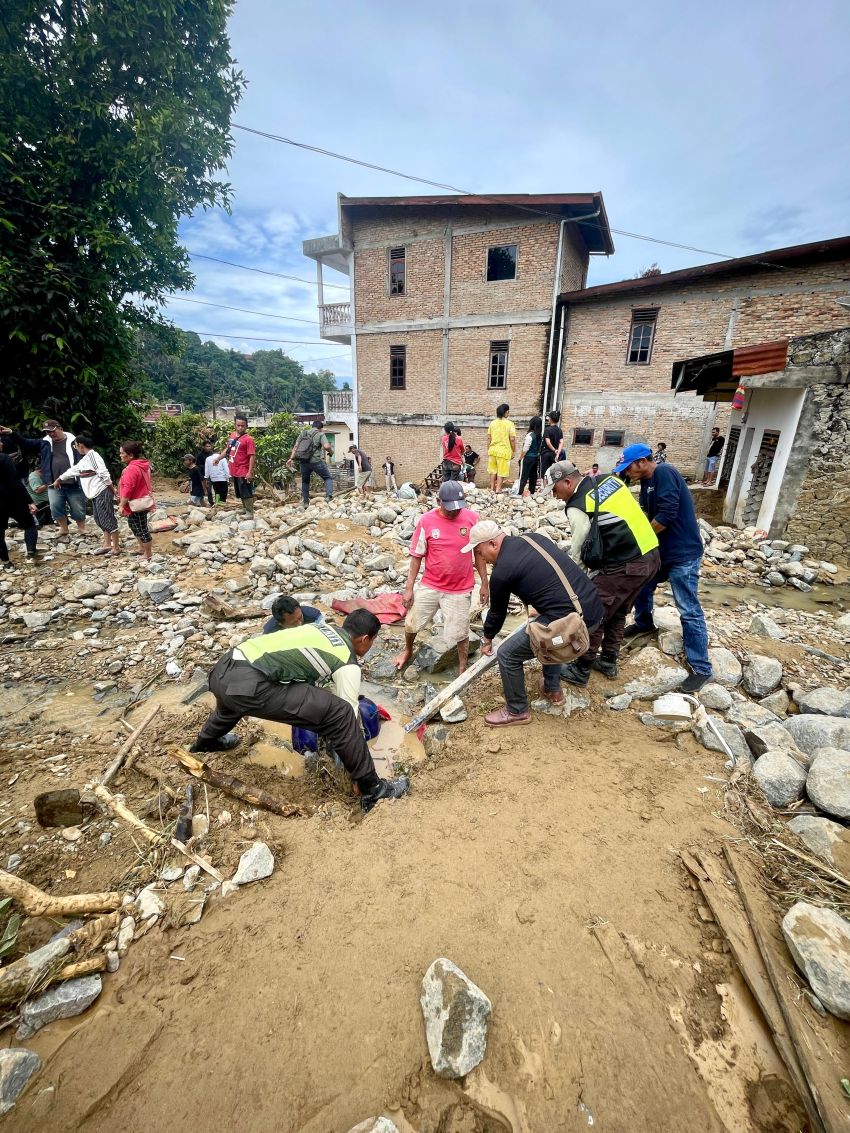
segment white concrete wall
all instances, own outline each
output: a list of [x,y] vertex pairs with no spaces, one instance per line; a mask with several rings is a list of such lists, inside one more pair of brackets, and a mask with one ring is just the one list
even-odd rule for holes
[[[805,396],[804,389],[777,388],[773,389],[756,389],[749,392],[745,408],[746,416],[740,411],[731,411],[730,427],[740,427],[741,435],[724,507],[724,518],[740,525],[752,478],[751,468],[760,448],[765,430],[777,430],[780,434],[770,474],[756,524],[757,528],[768,531],[781,490],[788,459],[794,443],[797,427]],[[743,452],[747,428],[754,429],[753,442],[748,453]],[[747,465],[744,470],[738,494],[734,494],[741,460],[746,460]]]

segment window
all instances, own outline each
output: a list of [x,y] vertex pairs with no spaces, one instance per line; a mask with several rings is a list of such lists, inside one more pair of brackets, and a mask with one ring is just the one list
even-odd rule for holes
[[499,390],[504,390],[506,386],[508,359],[509,344],[508,340],[492,341],[490,347],[490,355],[488,379],[488,389]]
[[390,390],[404,390],[406,387],[406,346],[390,346]]
[[403,246],[389,249],[389,287],[390,295],[396,295],[401,296],[405,295],[406,273],[406,250]]
[[574,428],[573,433],[573,445],[591,445],[593,442],[593,430],[585,428]]
[[603,431],[603,446],[608,446],[620,448],[624,446],[624,437],[625,435],[623,430],[611,430],[607,429]]
[[518,245],[495,246],[488,249],[487,253],[486,276],[486,281],[515,280],[517,270],[517,253]]
[[627,358],[627,363],[646,364],[650,362],[658,311],[654,307],[644,309],[633,309]]

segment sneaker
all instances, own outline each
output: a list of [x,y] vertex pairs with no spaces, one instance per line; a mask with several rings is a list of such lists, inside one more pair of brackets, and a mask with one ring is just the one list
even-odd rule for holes
[[370,812],[377,803],[385,799],[397,799],[408,793],[410,786],[410,779],[406,776],[401,776],[391,779],[381,780],[379,786],[372,792],[360,795],[360,804],[363,814]]
[[712,675],[697,674],[692,672],[682,683],[678,689],[679,693],[692,694],[696,692],[706,684],[712,680]]
[[526,710],[522,713],[516,714],[511,713],[505,705],[500,708],[485,715],[485,721],[488,726],[496,727],[501,726],[523,725],[530,723],[531,719],[530,711]]
[[230,732],[217,739],[203,741],[199,739],[190,747],[189,752],[196,753],[226,751],[232,749],[239,744],[240,740],[239,736],[235,732]]
[[657,632],[657,628],[654,624],[648,627],[643,626],[636,623],[632,623],[625,628],[624,633],[624,638],[629,638],[644,634],[651,634]]

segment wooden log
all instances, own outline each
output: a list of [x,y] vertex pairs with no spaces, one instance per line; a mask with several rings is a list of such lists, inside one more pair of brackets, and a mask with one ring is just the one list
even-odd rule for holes
[[105,785],[109,784],[120,769],[131,749],[143,732],[160,710],[160,706],[155,704],[150,706],[147,712],[136,728],[120,747],[115,757],[101,777],[100,782]]
[[103,915],[92,920],[71,932],[68,936],[72,949],[78,954],[91,951],[97,948],[118,929],[125,914],[126,907],[122,905],[117,911]]
[[141,757],[135,760],[133,764],[133,770],[137,771],[156,782],[161,793],[165,794],[173,803],[181,803],[181,795],[166,783],[162,776],[162,771],[157,767]]
[[98,955],[72,962],[59,969],[50,979],[50,984],[66,980],[82,977],[104,971],[106,967],[106,956],[103,952]]
[[0,969],[0,1007],[16,1004],[24,999],[32,992],[33,988],[42,986],[48,974],[72,949],[71,941],[66,937],[53,941]]
[[109,912],[121,906],[123,894],[115,892],[106,892],[60,896],[51,895],[12,874],[0,869],[0,896],[12,897],[30,917],[49,916],[53,917],[74,916],[97,912]]
[[123,820],[149,842],[155,844],[166,840],[181,853],[220,883],[224,881],[223,875],[208,862],[188,849],[188,847],[174,838],[154,830],[135,815],[120,798],[112,794],[106,787],[99,783],[92,786],[93,793],[115,816]]
[[204,781],[230,795],[252,805],[257,806],[284,817],[306,816],[307,812],[302,807],[282,801],[262,790],[245,783],[236,777],[214,769],[182,748],[177,747],[171,750],[171,756],[193,776]]

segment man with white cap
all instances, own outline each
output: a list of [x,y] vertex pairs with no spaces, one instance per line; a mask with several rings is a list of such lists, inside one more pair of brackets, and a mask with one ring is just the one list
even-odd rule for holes
[[[605,613],[603,622],[591,636],[587,653],[561,668],[562,679],[581,685],[587,684],[593,668],[613,680],[617,675],[617,660],[623,637],[626,617],[643,585],[656,575],[660,565],[658,537],[629,489],[614,475],[591,476],[582,474],[571,462],[563,461],[553,464],[547,474],[544,491],[565,502],[572,535],[572,557],[587,570],[600,596]],[[596,527],[597,538],[589,538]]]
[[680,613],[685,655],[692,674],[679,686],[682,692],[694,693],[712,679],[713,671],[708,655],[708,634],[704,615],[698,597],[699,576],[704,547],[691,495],[685,480],[672,464],[656,464],[649,445],[638,443],[627,447],[614,471],[615,475],[627,475],[629,479],[640,481],[640,504],[658,537],[661,565],[660,572],[641,589],[634,604],[635,623],[625,628],[625,637],[654,631],[653,612],[654,591],[659,582],[668,581]]
[[[482,653],[489,654],[493,652],[493,639],[502,627],[507,614],[509,597],[512,593],[537,611],[537,619],[546,625],[575,611],[576,606],[550,561],[554,561],[566,577],[580,603],[587,628],[591,632],[603,621],[603,608],[596,589],[587,576],[569,556],[543,535],[535,533],[520,537],[507,536],[494,521],[481,521],[472,528],[469,544],[463,548],[464,553],[474,552],[476,565],[491,564],[494,568],[490,577],[490,604],[483,631]],[[494,727],[526,724],[531,721],[523,665],[534,656],[527,631],[513,635],[499,647],[497,656],[506,702],[504,706],[486,715],[485,722]],[[564,695],[560,687],[561,665],[543,665],[543,694],[554,705],[563,703]]]
[[[469,619],[474,578],[472,559],[460,553],[466,546],[471,530],[478,520],[478,514],[465,507],[466,500],[462,484],[455,480],[442,483],[437,494],[438,506],[420,517],[409,547],[410,565],[402,600],[409,611],[405,623],[405,646],[394,662],[399,672],[410,662],[417,633],[431,623],[438,610],[442,612],[444,638],[448,645],[457,645],[459,674],[466,669],[468,657]],[[482,563],[478,567],[481,584],[481,602],[485,605],[489,597],[486,566]],[[425,569],[421,585],[413,590],[424,560]]]

